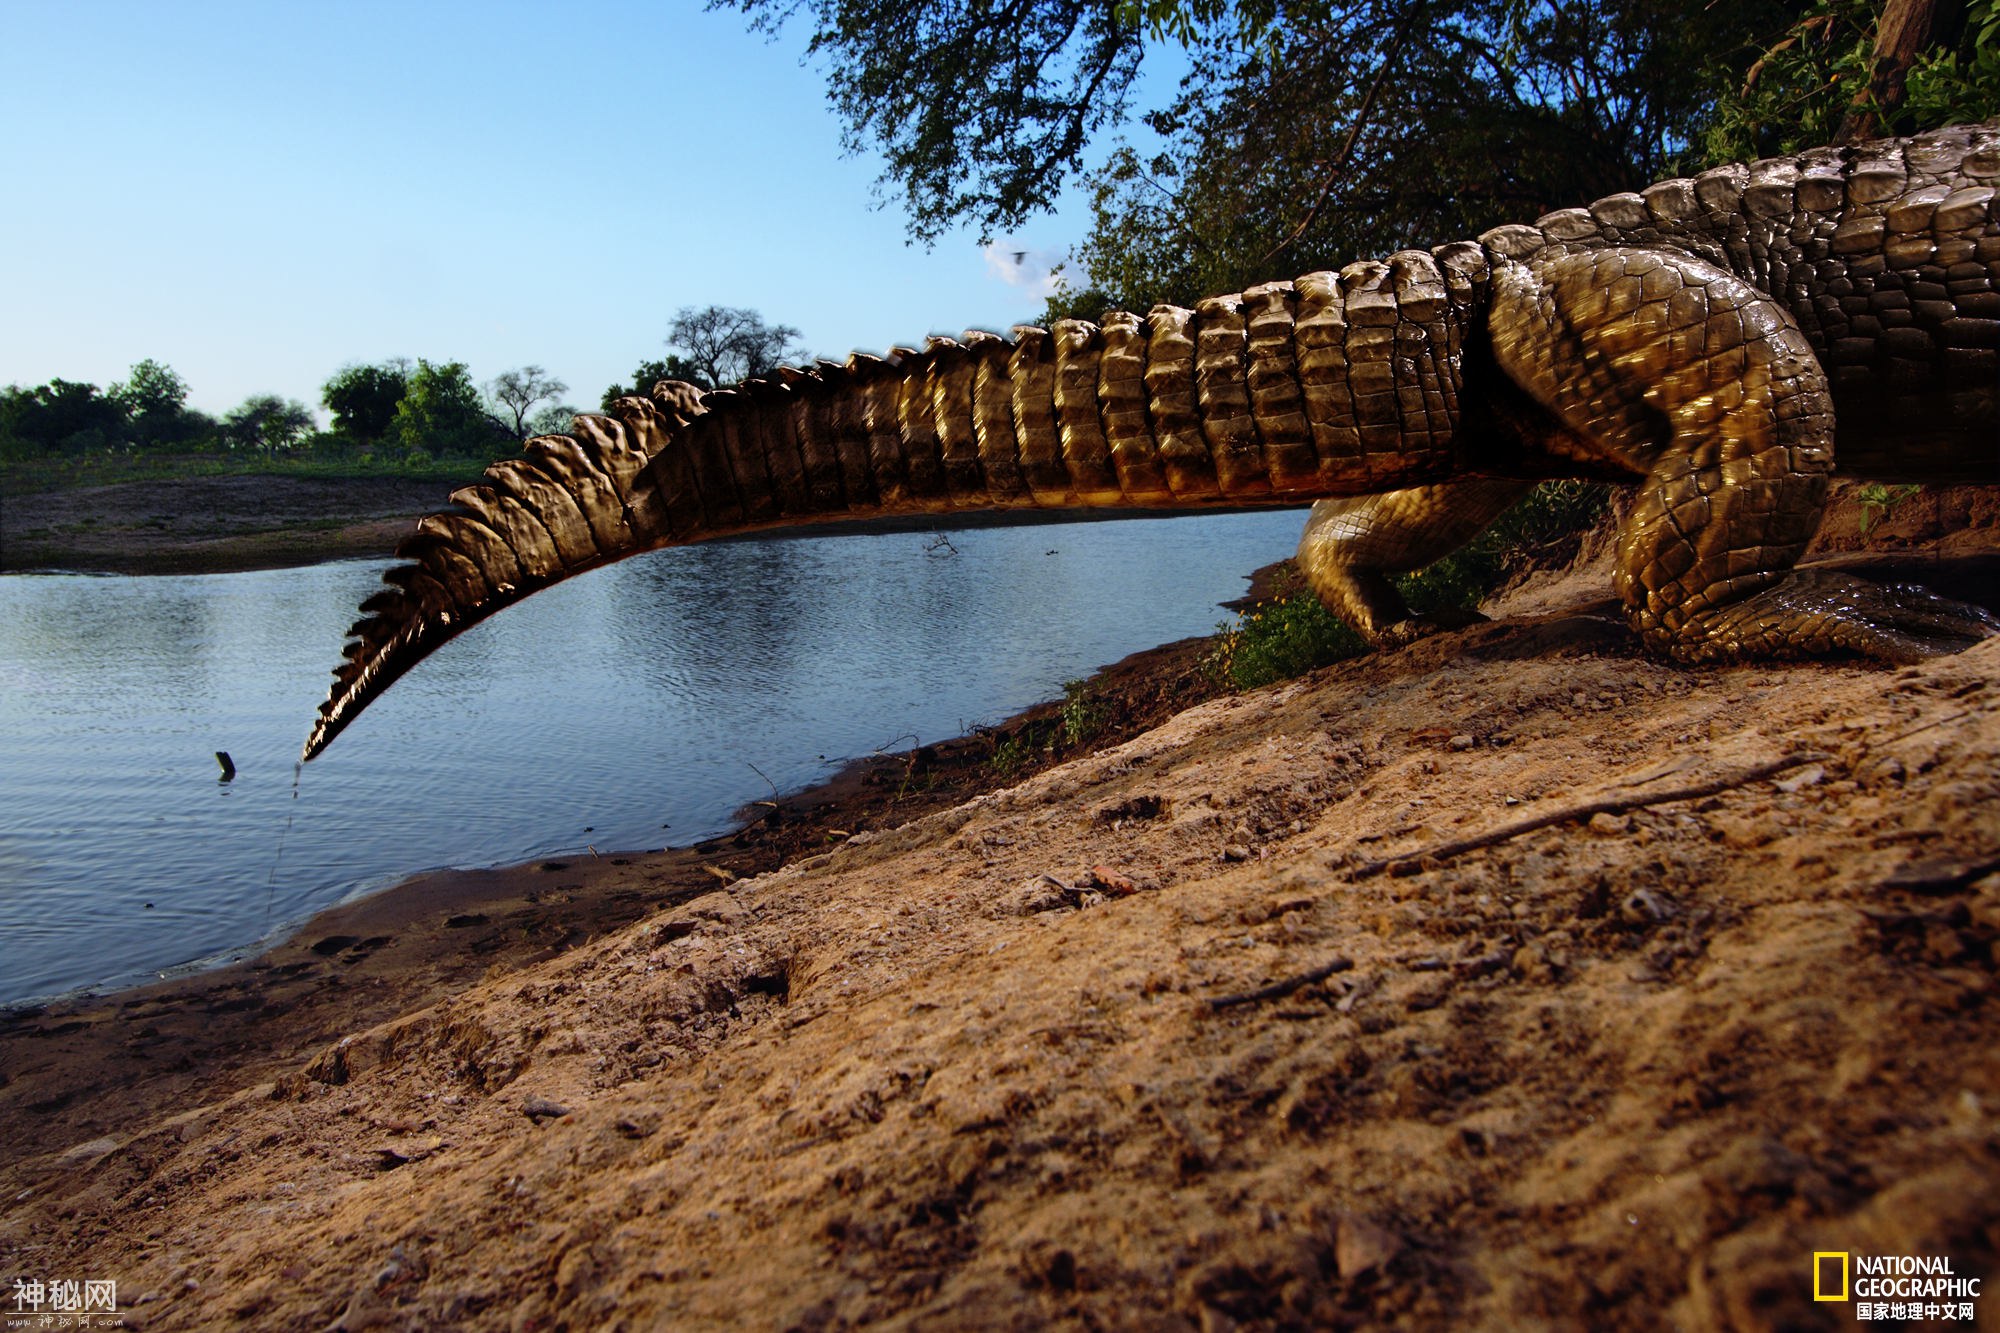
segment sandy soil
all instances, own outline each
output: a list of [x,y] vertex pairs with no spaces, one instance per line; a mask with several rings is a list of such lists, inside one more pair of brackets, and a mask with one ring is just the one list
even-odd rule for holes
[[[1902,671],[1851,664],[1680,669],[1638,658],[1589,572],[1515,593],[1506,618],[1241,697],[1210,699],[1126,740],[888,829],[955,759],[919,757],[871,782],[874,822],[838,843],[807,806],[681,857],[534,866],[485,884],[451,879],[357,907],[250,969],[15,1018],[0,1035],[0,1274],[116,1278],[127,1326],[301,1328],[1841,1328],[1854,1307],[1811,1300],[1813,1250],[1948,1255],[1960,1275],[1992,1277],[2000,1247],[2000,643]],[[1904,565],[1992,594],[1991,564],[1921,533]],[[625,896],[623,918],[570,909]]]

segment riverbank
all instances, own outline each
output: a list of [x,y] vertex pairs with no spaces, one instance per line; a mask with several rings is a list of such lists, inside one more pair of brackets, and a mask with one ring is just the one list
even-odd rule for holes
[[[1143,651],[1092,674],[1086,686],[1091,722],[1086,734],[1065,740],[1061,700],[1045,702],[990,728],[907,753],[877,755],[851,763],[823,783],[748,808],[735,831],[688,847],[546,859],[506,868],[431,872],[316,915],[286,942],[258,957],[148,986],[0,1013],[0,1139],[28,1151],[47,1150],[81,1128],[111,1134],[138,1107],[152,1112],[194,1104],[211,1095],[217,1077],[255,1081],[349,1029],[439,1001],[481,979],[550,958],[676,903],[827,850],[858,834],[880,832],[1014,783],[1057,763],[1125,741],[1221,690],[1203,666],[1211,641],[1190,639]],[[1269,597],[1279,566],[1253,575],[1246,601]]]
[[450,486],[435,479],[388,477],[320,478],[274,475],[235,475],[147,481],[9,496],[0,511],[0,572],[59,570],[119,574],[218,573],[358,557],[388,558],[396,543],[411,530],[418,516],[441,507]]

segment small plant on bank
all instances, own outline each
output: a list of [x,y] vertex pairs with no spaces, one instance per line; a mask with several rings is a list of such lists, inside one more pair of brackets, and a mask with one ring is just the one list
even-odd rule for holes
[[[1525,566],[1554,566],[1572,557],[1583,535],[1607,508],[1609,487],[1580,481],[1557,481],[1540,485],[1464,548],[1395,582],[1412,611],[1420,615],[1472,607]],[[1238,690],[1248,690],[1367,652],[1368,646],[1361,636],[1325,610],[1296,571],[1291,569],[1275,595],[1239,616],[1234,625],[1225,623],[1203,668],[1218,682]]]
[[1087,680],[1078,679],[1063,683],[1064,699],[1060,715],[1062,739],[1065,745],[1074,746],[1086,743],[1101,731],[1108,718],[1104,705],[1089,693]]
[[1916,484],[1888,485],[1878,482],[1870,482],[1859,488],[1854,497],[1860,509],[1859,532],[1865,538],[1877,524],[1891,516],[1902,504],[1920,492],[1922,488]]
[[1036,727],[1031,725],[1023,728],[1021,732],[1009,736],[997,745],[988,763],[1001,776],[1010,776],[1026,768],[1047,748]]
[[1362,637],[1328,612],[1293,570],[1277,595],[1240,614],[1234,626],[1224,623],[1203,669],[1215,680],[1234,690],[1247,690],[1299,675],[1320,666],[1360,655],[1369,649]]

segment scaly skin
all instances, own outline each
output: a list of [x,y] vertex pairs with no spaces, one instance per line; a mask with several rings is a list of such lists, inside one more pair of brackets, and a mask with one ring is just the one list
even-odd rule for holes
[[951,342],[777,374],[708,396],[671,383],[541,440],[452,497],[460,508],[423,519],[354,634],[304,754],[309,760],[396,676],[471,623],[546,585],[639,551],[753,530],[881,516],[1021,508],[1236,509],[1317,501],[1299,557],[1321,600],[1378,643],[1426,632],[1402,607],[1385,575],[1423,565],[1463,543],[1538,479],[1578,475],[1639,482],[1642,497],[1621,531],[1616,581],[1631,624],[1649,649],[1689,661],[1852,651],[1895,661],[1959,649],[2000,627],[1978,608],[1792,567],[1816,528],[1831,471],[1901,480],[2000,482],[2000,220],[2000,122],[1714,170],[1448,245],[1176,307]]

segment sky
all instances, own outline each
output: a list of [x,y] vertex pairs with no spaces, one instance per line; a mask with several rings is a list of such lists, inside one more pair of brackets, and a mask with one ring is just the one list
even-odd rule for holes
[[704,11],[697,0],[574,0],[558,5],[408,0],[404,3],[0,0],[0,159],[11,187],[0,220],[0,384],[36,385],[56,376],[109,386],[145,357],[168,363],[190,384],[190,405],[218,415],[253,394],[274,393],[317,409],[320,385],[342,365],[400,356],[467,363],[475,380],[534,363],[568,383],[567,403],[593,410],[604,388],[664,352],[669,321],[681,306],[738,305],[799,329],[809,352],[833,358],[974,327],[1001,329],[1039,314],[1048,274],[1088,225],[1081,199],[984,248],[970,232],[909,246],[899,205],[876,206],[877,158],[844,156],[822,69],[800,63],[809,29],[795,21],[773,41],[749,32],[740,13]]

